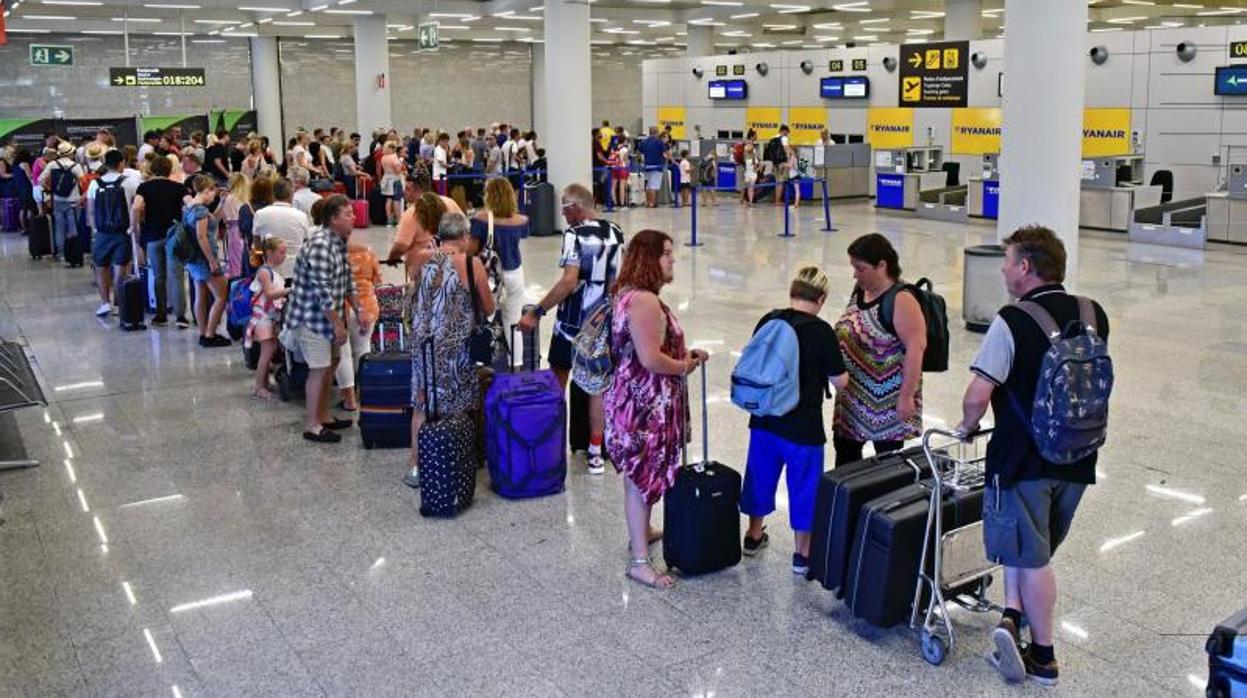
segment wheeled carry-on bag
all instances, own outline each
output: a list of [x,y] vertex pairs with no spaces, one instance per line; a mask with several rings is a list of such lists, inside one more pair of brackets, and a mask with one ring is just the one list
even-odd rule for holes
[[434,338],[430,337],[421,347],[424,370],[427,417],[417,435],[419,458],[420,504],[419,511],[422,516],[447,518],[454,517],[473,503],[476,482],[474,425],[470,417],[462,413],[447,416],[439,414],[436,390],[436,365],[434,353]]
[[1247,695],[1247,609],[1243,609],[1217,626],[1207,640],[1206,649],[1209,656],[1209,677],[1205,695],[1213,698],[1240,698]]
[[[511,371],[496,373],[485,397],[485,451],[492,489],[502,497],[513,499],[540,497],[559,493],[564,490],[567,470],[567,453],[565,442],[567,410],[562,388],[552,370],[539,370],[534,354],[528,352],[522,372],[514,372],[513,360]],[[535,338],[526,338],[524,346],[535,345]],[[513,326],[511,346],[515,346]]]
[[664,496],[664,516],[663,555],[666,565],[686,576],[713,572],[736,565],[742,559],[739,502],[742,479],[737,471],[721,463],[710,460],[708,449],[708,423],[706,393],[706,367],[701,365],[701,392],[703,456],[701,463],[679,467],[674,483]]
[[51,227],[51,217],[45,213],[31,218],[28,225],[28,250],[31,257],[36,260],[54,253]]
[[19,232],[21,229],[20,217],[21,209],[21,199],[14,197],[0,198],[0,232]]
[[130,276],[123,280],[116,290],[117,301],[119,308],[119,320],[120,328],[125,331],[130,331],[146,329],[145,321],[147,300],[147,290],[143,280],[137,276]]
[[525,210],[530,222],[530,235],[538,237],[554,236],[559,232],[557,224],[558,213],[556,192],[554,186],[546,182],[525,185],[526,206]]
[[[905,487],[866,503],[861,510],[844,586],[844,600],[853,615],[879,627],[886,628],[910,620],[918,571],[924,545],[932,490],[928,480]],[[948,530],[970,525],[982,519],[983,489],[970,491],[950,491],[943,498],[943,521]]]
[[823,474],[817,490],[811,545],[809,579],[818,581],[826,590],[838,590],[842,588],[860,512],[865,503],[929,476],[930,468],[921,446],[878,455],[840,466]]
[[[370,352],[361,357],[356,380],[359,392],[359,424],[362,444],[366,448],[411,448],[411,354],[403,349],[402,327],[399,323],[399,342],[388,348],[382,341],[376,352]],[[380,336],[386,336],[383,329]]]

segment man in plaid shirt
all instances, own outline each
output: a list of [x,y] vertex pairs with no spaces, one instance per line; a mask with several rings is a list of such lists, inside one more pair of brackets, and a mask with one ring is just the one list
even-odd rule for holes
[[283,343],[301,353],[309,368],[305,389],[306,411],[305,440],[323,443],[335,443],[341,440],[338,430],[349,428],[353,421],[334,417],[329,411],[331,380],[339,360],[339,348],[348,340],[344,312],[345,301],[349,299],[358,316],[360,306],[347,257],[347,243],[354,228],[354,215],[351,203],[344,195],[333,195],[324,200],[316,227],[301,247],[295,264],[293,288],[285,313]]

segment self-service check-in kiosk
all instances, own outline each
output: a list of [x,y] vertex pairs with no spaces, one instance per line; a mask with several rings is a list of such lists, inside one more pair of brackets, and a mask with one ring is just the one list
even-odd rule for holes
[[1247,244],[1247,148],[1239,146],[1227,146],[1225,159],[1227,163],[1223,178],[1224,186],[1220,190],[1206,194],[1206,223],[1208,240]]
[[987,153],[982,156],[981,172],[976,175],[971,175],[967,180],[967,207],[969,216],[990,219],[997,219],[999,211],[1000,185],[1000,176],[998,166],[998,153]]
[[1082,160],[1079,226],[1084,227],[1126,232],[1133,220],[1136,209],[1159,205],[1163,187],[1143,185],[1144,155],[1138,154],[1116,156],[1104,156]]
[[948,175],[942,170],[943,158],[942,147],[923,147],[874,151],[875,185],[876,207],[894,209],[913,210],[917,207],[920,192],[925,189],[936,189],[944,186]]

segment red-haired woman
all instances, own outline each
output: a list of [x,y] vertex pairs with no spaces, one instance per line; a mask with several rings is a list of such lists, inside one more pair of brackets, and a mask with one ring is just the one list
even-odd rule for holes
[[629,532],[631,559],[625,574],[631,579],[652,588],[668,588],[675,583],[671,576],[657,572],[649,560],[648,547],[662,535],[650,527],[651,508],[672,484],[681,460],[681,448],[687,437],[688,405],[684,378],[708,358],[704,350],[686,350],[683,331],[669,308],[658,297],[662,287],[673,280],[674,255],[672,240],[667,234],[652,229],[639,232],[628,245],[614,289],[612,352],[616,362],[612,383],[604,398],[606,448],[617,470],[624,474],[625,510]]

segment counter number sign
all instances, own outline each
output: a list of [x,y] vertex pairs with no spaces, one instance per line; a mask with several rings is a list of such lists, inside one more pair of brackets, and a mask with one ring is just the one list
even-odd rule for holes
[[931,108],[963,107],[967,106],[968,88],[967,62],[969,47],[968,41],[909,45],[903,45],[900,66],[899,97],[900,105],[906,107]]
[[844,68],[844,61],[841,59],[835,59],[829,61],[829,72],[843,72]]
[[733,74],[737,76],[741,76],[745,75],[745,65],[734,65],[733,68]]
[[728,75],[728,66],[724,65],[717,65],[716,68],[716,76],[720,77],[724,77]]
[[853,59],[851,65],[853,71],[862,71],[867,70],[867,59]]
[[1230,43],[1230,59],[1247,59],[1247,41],[1235,41]]
[[33,44],[29,45],[29,62],[31,66],[74,66],[74,47],[65,45],[54,45]]

